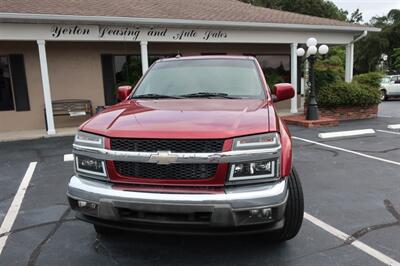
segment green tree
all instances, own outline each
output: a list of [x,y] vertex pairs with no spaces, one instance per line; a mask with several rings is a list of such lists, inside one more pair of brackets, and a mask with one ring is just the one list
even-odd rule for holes
[[349,22],[354,23],[359,23],[363,21],[363,17],[362,13],[358,7],[351,15],[349,19],[348,20]]
[[240,0],[243,2],[249,3],[253,5],[265,7],[275,9],[293,12],[308,15],[334,19],[345,21],[348,13],[342,9],[339,9],[333,2],[325,0]]
[[387,16],[389,20],[390,20],[394,23],[398,23],[400,20],[400,9],[391,9],[393,10],[389,11],[388,16]]
[[363,73],[376,70],[379,63],[380,63],[382,54],[388,55],[388,65],[390,70],[399,69],[396,66],[396,58],[395,49],[400,47],[400,9],[393,9],[385,16],[377,16],[372,18],[368,24],[370,26],[381,28],[381,32],[374,33],[370,32],[367,37],[356,43],[355,52],[355,67],[356,73]]
[[316,61],[315,70],[316,77],[315,75],[316,85],[315,83],[317,89],[323,87],[325,87],[331,84],[337,83],[339,81],[344,81],[345,69],[344,71],[345,59],[345,52],[344,48],[340,46],[336,46],[331,48],[327,56]]
[[393,60],[393,64],[392,66],[395,70],[399,71],[400,69],[400,48],[395,48],[392,56]]

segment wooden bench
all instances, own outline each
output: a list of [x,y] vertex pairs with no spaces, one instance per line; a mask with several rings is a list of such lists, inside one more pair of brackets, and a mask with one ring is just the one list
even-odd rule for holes
[[[52,101],[53,116],[68,116],[73,117],[90,115],[91,117],[93,114],[92,105],[90,100],[80,99],[67,99],[63,100],[58,100]],[[44,107],[44,111],[46,130],[48,130],[47,125],[46,109]]]

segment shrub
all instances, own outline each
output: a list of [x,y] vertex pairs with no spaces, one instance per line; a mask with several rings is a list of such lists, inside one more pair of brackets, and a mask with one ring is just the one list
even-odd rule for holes
[[321,88],[318,93],[318,102],[319,106],[324,107],[353,106],[369,106],[377,104],[380,102],[380,95],[379,91],[376,87],[367,85],[360,82],[355,81],[351,83],[347,83],[342,81],[340,81],[331,84]]
[[358,82],[360,84],[370,87],[378,89],[380,88],[381,79],[383,78],[383,74],[379,72],[369,72],[371,73],[367,73],[354,76],[354,82]]
[[270,73],[272,74],[267,75],[269,74],[266,75],[267,79],[267,83],[270,88],[272,93],[276,93],[274,91],[274,85],[280,83],[284,82],[284,80],[281,75],[280,75],[277,73]]

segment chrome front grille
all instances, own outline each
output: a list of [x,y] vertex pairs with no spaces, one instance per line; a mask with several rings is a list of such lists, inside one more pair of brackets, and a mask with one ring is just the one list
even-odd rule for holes
[[218,164],[176,164],[162,165],[147,163],[127,162],[119,161],[115,161],[114,163],[116,171],[121,175],[129,177],[156,179],[184,180],[196,180],[207,179],[214,176],[217,170]]
[[198,140],[172,139],[140,139],[118,138],[111,138],[111,150],[122,151],[149,152],[168,151],[178,153],[206,153],[221,152],[223,148],[224,143],[224,139],[202,139]]

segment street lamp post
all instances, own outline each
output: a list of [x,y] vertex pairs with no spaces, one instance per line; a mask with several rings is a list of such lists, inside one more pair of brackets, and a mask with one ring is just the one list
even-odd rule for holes
[[310,82],[309,80],[310,88],[307,112],[306,116],[306,120],[319,120],[318,106],[316,98],[315,85],[315,71],[314,66],[317,59],[317,54],[326,55],[329,51],[329,47],[326,45],[321,45],[318,49],[317,47],[318,41],[314,38],[309,38],[306,43],[308,48],[307,52],[302,48],[297,49],[297,56],[302,58],[305,54],[310,66]]

